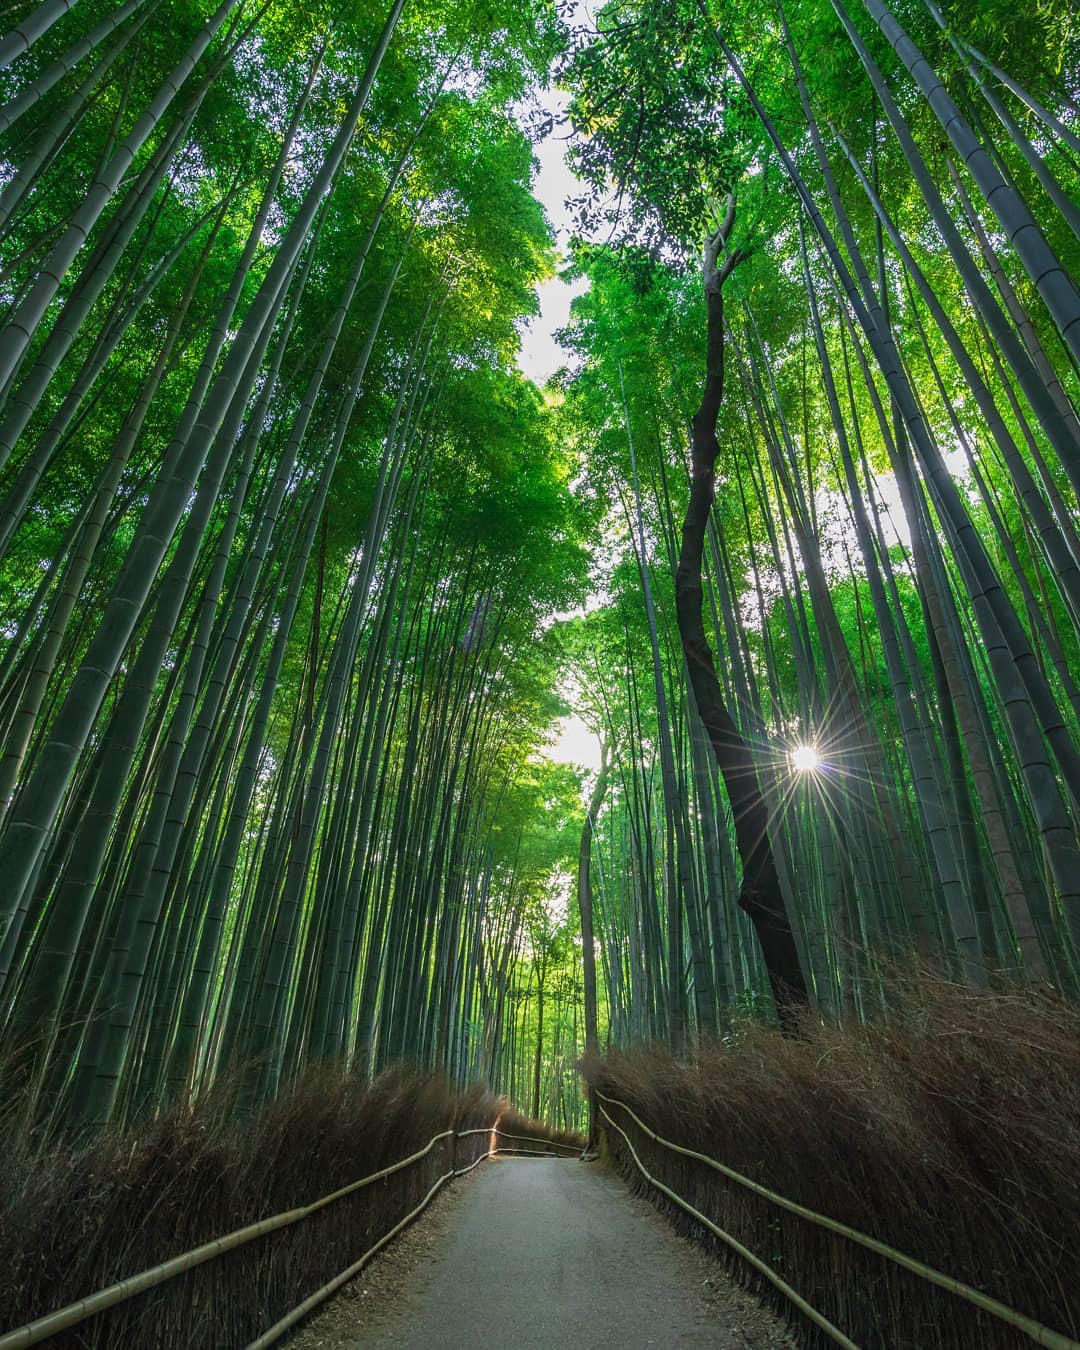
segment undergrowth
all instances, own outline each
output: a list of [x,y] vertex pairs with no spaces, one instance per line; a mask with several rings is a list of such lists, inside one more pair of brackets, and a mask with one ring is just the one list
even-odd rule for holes
[[[809,1025],[798,1039],[758,1025],[729,1041],[697,1048],[688,1062],[658,1048],[585,1062],[590,1085],[627,1104],[661,1136],[708,1155],[795,1202],[864,1232],[1075,1339],[1080,1335],[1080,1009],[1047,994],[978,992],[923,977],[890,982],[879,1024],[851,1030]],[[661,1148],[616,1109],[609,1107],[651,1173],[767,1262],[857,1344],[887,1350],[989,1350],[1033,1344],[1027,1336],[863,1248],[776,1207],[708,1167]],[[788,1312],[790,1305],[726,1247],[644,1182],[617,1131],[605,1128],[609,1153],[632,1186],[655,1201],[678,1225],[724,1256],[734,1274]],[[828,1343],[796,1314],[807,1344]]]
[[137,1131],[113,1132],[83,1146],[57,1146],[35,1153],[10,1112],[0,1162],[0,1334],[252,1222],[304,1205],[408,1156],[444,1129],[484,1128],[486,1132],[439,1143],[418,1163],[327,1206],[316,1214],[200,1265],[49,1340],[50,1347],[228,1350],[248,1343],[367,1250],[420,1200],[451,1166],[460,1170],[489,1149],[491,1126],[568,1142],[581,1140],[530,1121],[482,1088],[457,1089],[444,1079],[395,1069],[368,1084],[336,1068],[323,1068],[296,1081],[252,1119],[236,1120],[225,1090],[192,1107],[171,1110]]

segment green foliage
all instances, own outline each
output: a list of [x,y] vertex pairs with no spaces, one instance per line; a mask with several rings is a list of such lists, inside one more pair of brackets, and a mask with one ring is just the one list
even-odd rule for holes
[[[243,1065],[248,1104],[311,1061],[352,1055],[363,1071],[404,1056],[498,1083],[532,1106],[539,1045],[542,1109],[576,1123],[580,937],[573,893],[586,785],[542,754],[570,705],[605,742],[610,779],[593,835],[592,871],[604,1034],[620,1044],[656,1036],[681,998],[702,1033],[759,1002],[760,960],[740,911],[731,812],[690,699],[674,620],[673,575],[687,493],[687,435],[704,369],[700,249],[734,193],[734,246],[750,250],[726,289],[726,382],[705,573],[705,615],[727,706],[758,755],[809,980],[826,1017],[866,1016],[880,951],[930,954],[976,983],[998,968],[1073,982],[1080,723],[1074,372],[1039,288],[867,9],[853,18],[908,124],[929,179],[921,185],[831,4],[799,0],[774,15],[735,0],[613,0],[574,31],[542,0],[405,6],[355,126],[343,125],[389,12],[316,4],[236,8],[178,91],[162,84],[215,7],[170,0],[130,18],[51,87],[0,143],[0,351],[14,355],[0,405],[0,714],[4,876],[0,970],[13,1039],[33,1030],[29,1068],[43,1120],[84,1125],[127,1119]],[[1080,240],[1053,198],[1075,193],[1076,24],[1055,0],[1018,19],[1005,5],[949,4],[943,34],[924,5],[902,0],[895,10],[1032,212],[1065,277],[1080,266]],[[532,190],[543,89],[554,79],[567,92],[580,226],[566,274],[589,280],[563,335],[569,366],[542,392],[516,369],[521,330],[556,264],[553,230]],[[84,0],[0,77],[12,99],[113,8]],[[1050,108],[1063,133],[1008,89],[1009,126],[1000,125],[949,38],[969,40]],[[133,131],[139,142],[70,266],[45,261]],[[793,736],[844,750],[815,778],[797,778],[786,754]],[[849,152],[911,253],[895,252]],[[963,291],[965,248],[996,289]],[[719,47],[736,49],[764,117]],[[163,87],[159,121],[140,120]]]

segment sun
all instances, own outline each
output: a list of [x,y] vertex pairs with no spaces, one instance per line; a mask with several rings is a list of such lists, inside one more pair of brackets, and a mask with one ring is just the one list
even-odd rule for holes
[[821,760],[818,750],[814,745],[802,744],[793,747],[789,756],[792,768],[799,773],[812,773],[820,766]]

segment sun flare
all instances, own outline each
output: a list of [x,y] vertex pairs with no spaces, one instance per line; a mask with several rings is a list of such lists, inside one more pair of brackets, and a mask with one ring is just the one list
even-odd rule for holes
[[790,755],[791,766],[797,773],[812,773],[820,766],[821,759],[818,751],[814,745],[798,745],[791,750]]

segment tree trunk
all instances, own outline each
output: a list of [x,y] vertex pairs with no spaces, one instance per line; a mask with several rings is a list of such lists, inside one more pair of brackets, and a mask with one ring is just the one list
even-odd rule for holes
[[684,521],[676,579],[677,619],[693,693],[730,800],[743,873],[738,905],[747,913],[758,937],[782,1026],[792,1032],[809,1000],[770,842],[767,806],[758,781],[752,751],[738,731],[724,703],[703,624],[702,552],[715,483],[714,469],[719,450],[716,429],[722,397],[724,368],[723,283],[744,255],[737,252],[718,262],[733,223],[734,205],[729,201],[725,220],[705,248],[704,285],[707,310],[706,370],[702,401],[692,420],[690,496]]

